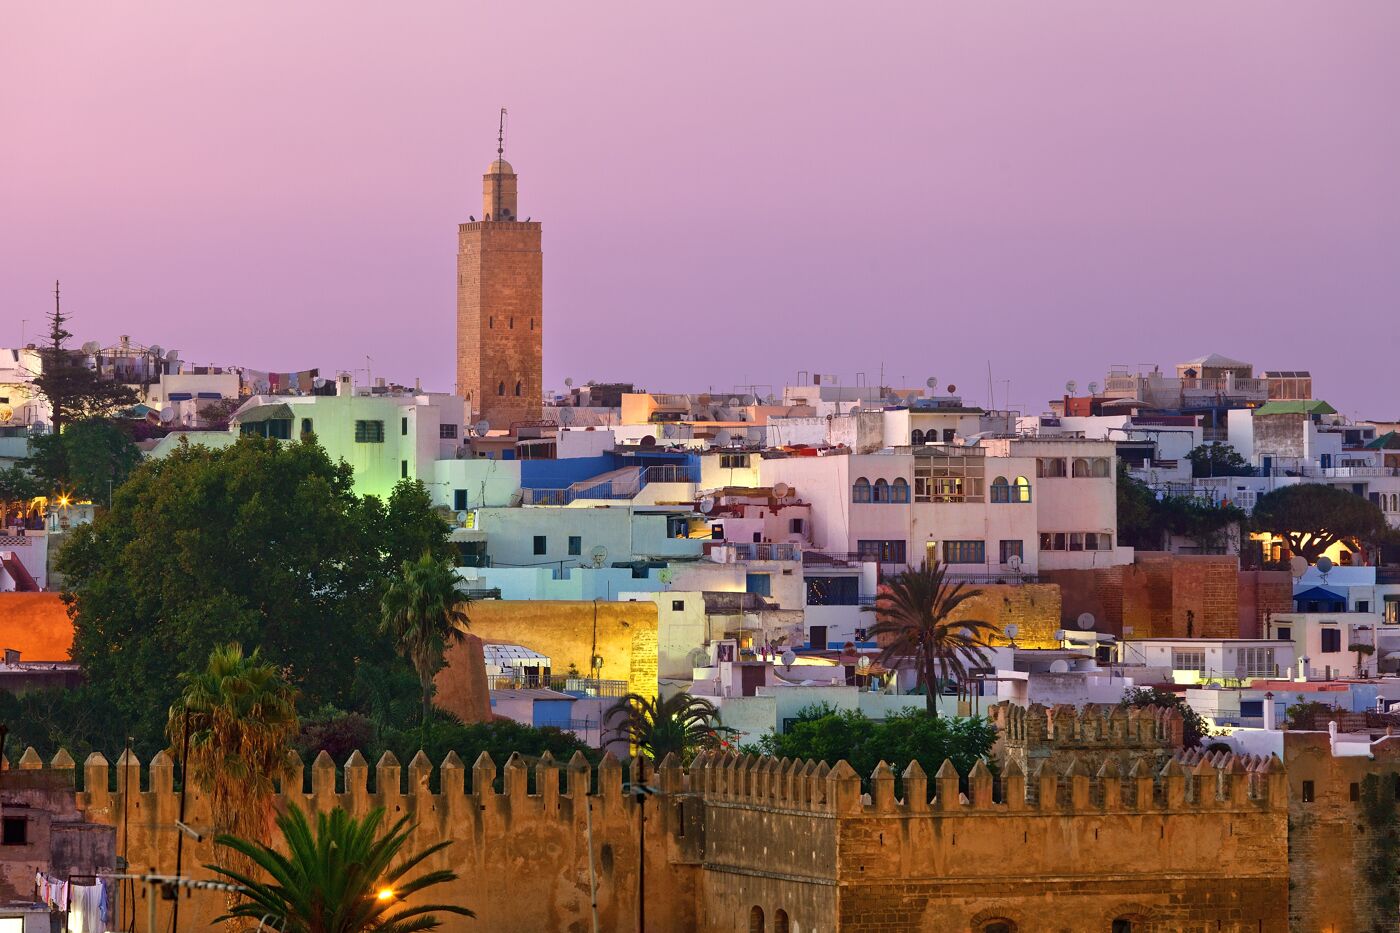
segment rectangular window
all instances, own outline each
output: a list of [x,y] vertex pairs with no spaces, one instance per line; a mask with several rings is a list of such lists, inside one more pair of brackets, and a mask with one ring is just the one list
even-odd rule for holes
[[1241,648],[1237,653],[1238,661],[1237,672],[1240,676],[1249,677],[1266,677],[1273,676],[1275,672],[1273,649],[1260,647]]
[[581,536],[568,536],[567,551],[568,555],[573,556],[581,555]]
[[942,432],[942,439],[944,443],[953,443],[956,439],[956,429],[946,428]]
[[464,489],[455,489],[453,492],[453,507],[454,511],[465,511],[468,507],[468,491]]
[[545,535],[535,535],[533,538],[533,551],[534,555],[545,555],[547,552],[547,540]]
[[1172,670],[1202,672],[1206,670],[1205,654],[1204,650],[1187,650],[1173,649],[1172,654]]
[[1302,802],[1307,803],[1311,803],[1315,801],[1315,790],[1314,781],[1302,781]]
[[1264,714],[1263,710],[1264,700],[1240,700],[1240,715],[1242,719],[1261,719]]
[[401,460],[401,479],[408,479],[408,460]]
[[720,457],[721,463],[721,468],[727,469],[744,468],[749,467],[749,458],[747,454],[725,454]]
[[356,420],[354,430],[354,443],[384,443],[384,424],[382,420]]
[[1354,611],[1361,613],[1370,613],[1370,602],[1367,600],[1357,600],[1356,602]]
[[765,573],[751,573],[746,575],[746,592],[753,594],[764,596],[771,596],[771,574]]
[[1084,533],[1069,533],[1069,551],[1084,551]]
[[684,611],[685,605],[684,600],[672,600],[671,605],[672,612],[680,612]]
[[985,564],[985,542],[978,540],[953,540],[943,542],[943,561],[948,564]]
[[1388,594],[1383,597],[1382,613],[1384,622],[1390,624],[1400,624],[1400,595],[1392,595]]
[[792,518],[789,523],[789,533],[794,534],[801,534],[803,531],[804,520],[801,518]]
[[458,436],[458,426],[455,424],[440,424],[439,433],[440,439],[456,439]]
[[1321,653],[1328,654],[1341,652],[1341,633],[1339,629],[1322,629],[1320,635]]
[[1351,782],[1349,785],[1349,800],[1352,802],[1359,802],[1360,798],[1360,784],[1356,782]]
[[892,540],[863,540],[858,540],[858,555],[863,560],[887,563],[902,564],[906,563],[906,541],[902,539]]
[[1012,557],[1024,559],[1023,548],[1023,541],[1019,540],[1004,540],[1000,540],[999,552],[1000,564],[1007,565]]
[[409,419],[406,417],[401,417],[401,436],[408,436],[408,425]]
[[1290,641],[1292,640],[1291,627],[1287,626],[1280,626],[1277,630],[1277,637],[1279,640]]
[[3,835],[0,839],[0,844],[7,846],[22,846],[28,844],[27,833],[27,819],[23,817],[8,817],[3,817]]

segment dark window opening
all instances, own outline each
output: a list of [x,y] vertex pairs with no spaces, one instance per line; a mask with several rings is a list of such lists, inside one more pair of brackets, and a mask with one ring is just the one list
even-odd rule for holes
[[547,540],[545,535],[537,535],[533,537],[533,553],[536,555],[544,555],[547,551]]
[[1307,803],[1315,802],[1315,787],[1313,781],[1302,781],[1302,802]]
[[20,846],[28,844],[27,833],[27,819],[23,817],[3,817],[3,837],[0,841],[4,846]]

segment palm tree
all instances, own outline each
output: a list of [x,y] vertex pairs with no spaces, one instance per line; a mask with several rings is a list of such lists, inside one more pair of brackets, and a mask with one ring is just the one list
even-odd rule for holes
[[258,650],[246,656],[240,644],[217,645],[203,671],[181,675],[184,691],[168,711],[167,732],[176,760],[187,760],[188,776],[210,795],[214,831],[265,839],[272,826],[275,781],[287,774],[288,752],[300,728],[295,708],[296,693],[276,667],[262,659]]
[[717,745],[722,728],[718,709],[708,700],[682,692],[663,700],[653,700],[632,692],[608,710],[604,720],[618,738],[623,738],[653,760],[659,762],[672,752],[685,761],[698,749]]
[[381,835],[382,808],[373,810],[359,821],[339,807],[317,815],[314,833],[303,811],[294,805],[276,821],[283,837],[286,855],[260,841],[224,834],[216,838],[216,844],[236,851],[271,880],[266,882],[253,879],[252,873],[209,866],[243,888],[245,898],[215,922],[265,922],[271,928],[287,933],[409,933],[436,929],[440,924],[434,913],[450,913],[473,918],[473,912],[462,906],[435,904],[407,904],[407,898],[421,890],[456,880],[457,874],[446,870],[429,871],[409,881],[400,880],[423,862],[452,843],[443,841],[392,865],[414,829],[405,815]]
[[1000,632],[996,626],[986,621],[951,618],[957,608],[968,600],[981,595],[981,590],[967,588],[963,582],[951,583],[946,579],[946,569],[936,562],[895,575],[877,594],[874,605],[864,610],[877,613],[877,624],[869,631],[874,637],[887,637],[878,660],[887,667],[912,664],[926,688],[926,708],[930,715],[937,716],[937,700],[940,682],[951,679],[961,684],[966,678],[968,664],[986,665],[989,636]]
[[460,579],[451,563],[439,560],[426,551],[417,561],[403,561],[401,576],[388,587],[381,604],[381,631],[391,635],[402,653],[407,656],[418,673],[422,690],[422,721],[425,727],[431,712],[431,701],[434,677],[444,665],[444,654],[449,644],[465,639],[464,629],[470,621],[463,606],[466,599],[459,589]]

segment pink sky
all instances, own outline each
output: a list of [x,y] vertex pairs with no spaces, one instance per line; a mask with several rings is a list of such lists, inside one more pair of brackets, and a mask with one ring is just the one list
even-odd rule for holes
[[480,209],[480,175],[493,154],[497,107],[512,110],[507,155],[520,174],[520,212],[545,222],[546,387],[565,378],[634,381],[657,390],[788,383],[800,369],[918,384],[931,374],[985,403],[989,360],[998,398],[1038,412],[1067,379],[1101,380],[1108,363],[1172,363],[1214,350],[1268,368],[1312,369],[1319,393],[1350,415],[1400,417],[1393,372],[1400,339],[1400,3],[1390,0],[1133,3],[1116,0],[917,2],[828,5],[770,0],[728,3],[236,2],[8,3],[0,25],[0,346],[40,328],[53,278],[62,278],[79,340],[131,338],[182,349],[187,360],[277,369],[373,367],[375,374],[447,390],[453,379],[455,225]]

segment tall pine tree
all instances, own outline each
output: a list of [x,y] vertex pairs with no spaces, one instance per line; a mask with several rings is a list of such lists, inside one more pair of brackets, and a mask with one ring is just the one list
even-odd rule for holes
[[52,426],[54,433],[59,433],[65,423],[85,418],[106,416],[121,408],[137,403],[137,395],[131,388],[104,378],[87,366],[83,353],[67,348],[67,342],[73,335],[66,329],[67,319],[61,309],[59,286],[57,281],[54,289],[55,305],[49,317],[48,343],[39,351],[43,370],[33,380],[35,390],[49,402],[52,412]]

